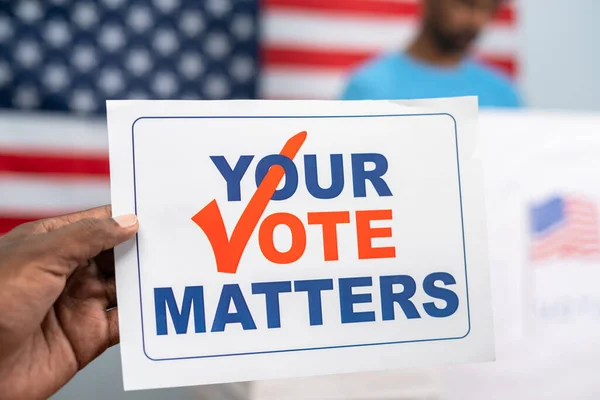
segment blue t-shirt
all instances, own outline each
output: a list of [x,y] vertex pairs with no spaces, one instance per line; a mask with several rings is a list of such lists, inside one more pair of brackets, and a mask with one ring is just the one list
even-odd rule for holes
[[395,53],[381,56],[364,64],[352,73],[343,93],[342,98],[346,100],[415,99],[442,97],[479,96],[479,107],[495,107],[512,108],[521,106],[521,101],[516,90],[508,78],[473,60],[463,61],[459,66],[450,68],[437,67],[419,62],[404,54]]

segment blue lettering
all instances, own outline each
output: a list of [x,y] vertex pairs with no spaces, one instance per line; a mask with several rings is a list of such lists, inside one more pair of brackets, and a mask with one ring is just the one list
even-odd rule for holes
[[291,292],[291,281],[284,281],[282,282],[275,282],[253,283],[252,286],[252,294],[265,294],[266,311],[268,328],[281,328],[280,315],[279,293],[287,293]]
[[339,278],[340,307],[342,323],[350,323],[375,321],[375,314],[373,311],[357,312],[354,311],[354,304],[363,303],[369,303],[372,301],[372,297],[370,293],[360,294],[353,294],[351,290],[355,287],[359,287],[372,286],[372,277],[356,277],[354,278]]
[[[382,310],[382,318],[384,321],[389,320],[394,320],[395,316],[394,303],[398,303],[408,319],[421,318],[416,308],[410,299],[416,292],[416,283],[413,278],[407,275],[396,275],[394,276],[381,276],[380,279],[381,304]],[[400,284],[404,287],[401,292],[394,292],[392,287],[396,284]]]
[[423,304],[424,310],[432,317],[440,318],[450,316],[455,313],[458,308],[459,302],[458,296],[452,291],[448,289],[436,286],[435,283],[439,281],[446,285],[453,285],[457,283],[451,274],[442,272],[437,272],[429,275],[424,279],[423,288],[426,294],[434,298],[443,300],[447,303],[445,308],[438,308],[433,301],[431,302]]
[[[212,332],[223,332],[227,323],[241,323],[243,330],[252,330],[256,329],[256,326],[238,284],[225,284],[222,289],[211,331]],[[237,312],[231,313],[229,312],[229,308],[232,301]]]
[[323,188],[319,185],[318,178],[318,172],[316,155],[304,155],[305,173],[305,178],[307,189],[312,196],[318,199],[333,199],[340,195],[344,187],[343,154],[330,154],[331,172],[331,185],[327,188]]
[[181,311],[179,311],[172,288],[168,287],[154,289],[155,316],[156,320],[156,329],[157,335],[168,335],[167,318],[167,305],[177,334],[183,334],[187,333],[189,322],[190,312],[193,304],[194,312],[194,321],[195,333],[206,333],[203,290],[202,286],[185,287]]
[[209,156],[225,180],[227,185],[227,191],[228,201],[241,201],[241,192],[240,183],[254,156],[248,155],[241,156],[233,169],[230,166],[224,156]]
[[[384,155],[375,153],[366,153],[364,154],[352,154],[351,157],[352,162],[354,197],[366,197],[366,181],[369,180],[380,197],[387,196],[393,196],[388,186],[382,177],[387,172],[388,166],[388,161]],[[365,168],[365,164],[368,162],[373,162],[375,166],[374,170],[366,171]]]
[[294,281],[294,288],[295,292],[307,292],[309,313],[310,325],[314,326],[323,324],[321,291],[326,290],[333,290],[333,279],[321,279],[319,280],[312,280]]
[[258,187],[272,166],[277,165],[283,167],[285,174],[285,183],[284,187],[275,191],[272,197],[272,200],[284,200],[288,199],[296,192],[298,185],[298,174],[296,166],[291,159],[279,154],[275,154],[264,157],[260,160],[256,168],[255,176],[257,185]]

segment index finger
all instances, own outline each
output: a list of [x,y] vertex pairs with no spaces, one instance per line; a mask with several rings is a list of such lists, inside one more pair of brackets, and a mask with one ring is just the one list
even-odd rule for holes
[[112,217],[112,208],[110,204],[103,206],[60,216],[39,221],[45,230],[39,233],[47,232],[61,228],[72,223],[87,219],[104,219]]
[[37,255],[53,261],[45,263],[46,267],[51,269],[55,274],[69,276],[77,266],[86,264],[88,260],[97,256],[102,252],[110,249],[132,238],[138,230],[138,222],[135,215],[125,215],[117,218],[91,219],[81,220],[41,236],[38,244]]
[[5,235],[4,238],[9,239],[16,239],[31,235],[46,233],[63,227],[76,222],[87,219],[101,219],[110,218],[112,214],[112,210],[111,205],[107,205],[98,207],[82,211],[44,219],[24,224],[17,227]]

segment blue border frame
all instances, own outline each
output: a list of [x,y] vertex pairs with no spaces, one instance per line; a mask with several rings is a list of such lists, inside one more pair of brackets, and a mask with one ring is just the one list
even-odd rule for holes
[[137,196],[135,150],[135,124],[142,119],[300,119],[347,118],[375,118],[398,117],[449,116],[453,120],[456,149],[456,154],[458,178],[461,221],[464,266],[465,270],[465,278],[468,324],[468,330],[463,336],[457,337],[424,339],[403,341],[369,343],[292,349],[260,351],[241,353],[232,353],[196,356],[165,358],[153,358],[149,356],[146,350],[143,309],[141,275],[138,235],[136,233],[136,252],[138,268],[138,281],[142,335],[142,348],[145,356],[152,361],[167,361],[240,356],[266,354],[320,350],[400,344],[455,340],[463,339],[469,335],[471,331],[470,309],[464,228],[463,206],[459,156],[458,136],[456,119],[450,113],[423,113],[419,114],[398,114],[364,115],[318,116],[143,116],[136,119],[132,124],[132,151],[134,194],[134,208],[137,215]]

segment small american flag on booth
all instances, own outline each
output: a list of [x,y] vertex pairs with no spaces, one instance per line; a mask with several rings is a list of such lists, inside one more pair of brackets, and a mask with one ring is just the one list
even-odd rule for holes
[[530,208],[531,235],[530,254],[531,261],[538,261],[555,258],[565,259],[582,258],[594,258],[600,255],[600,238],[597,206],[595,202],[578,196],[569,195],[564,197],[555,196],[535,205]]

